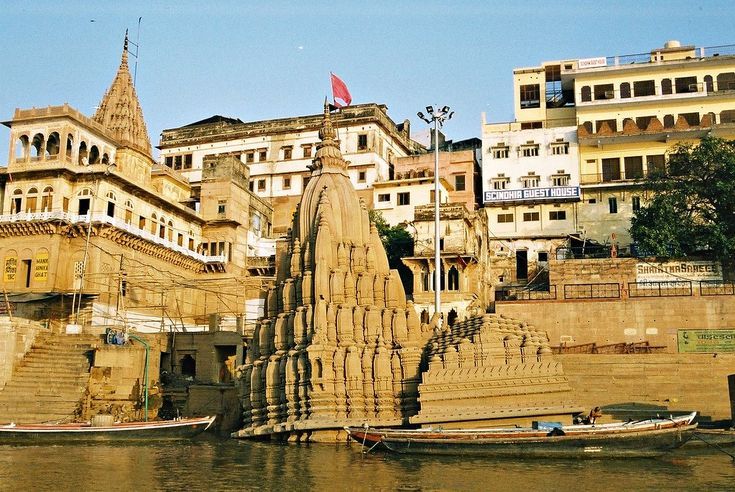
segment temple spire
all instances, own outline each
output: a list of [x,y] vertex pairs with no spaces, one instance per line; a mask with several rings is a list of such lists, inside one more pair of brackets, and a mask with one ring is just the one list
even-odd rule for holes
[[317,145],[317,150],[311,168],[313,174],[319,174],[325,172],[338,173],[346,175],[347,167],[347,163],[342,156],[337,139],[337,134],[332,124],[330,109],[330,105],[325,97],[324,108],[324,113],[322,125],[318,133],[320,141]]
[[118,141],[124,147],[130,147],[152,158],[152,150],[143,115],[128,66],[128,34],[126,30],[120,66],[111,85],[103,97],[92,119],[103,125]]

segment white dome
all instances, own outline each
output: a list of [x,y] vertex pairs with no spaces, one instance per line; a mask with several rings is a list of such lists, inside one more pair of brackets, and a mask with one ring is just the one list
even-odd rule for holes
[[681,43],[677,40],[669,40],[664,44],[664,48],[668,49],[671,48],[677,48],[681,47]]

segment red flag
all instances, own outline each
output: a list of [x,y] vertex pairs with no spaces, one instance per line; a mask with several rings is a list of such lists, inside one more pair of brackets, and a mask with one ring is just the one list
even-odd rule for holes
[[[338,77],[334,74],[330,72],[332,89],[333,94],[334,106],[339,108],[344,107],[350,105],[352,99],[349,91],[345,83]],[[340,102],[337,102],[339,98]]]

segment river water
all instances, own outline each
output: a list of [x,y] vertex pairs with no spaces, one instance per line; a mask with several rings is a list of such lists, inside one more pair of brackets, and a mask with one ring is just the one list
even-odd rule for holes
[[0,491],[52,490],[56,491],[165,490],[207,491],[232,490],[400,490],[404,491],[453,490],[522,490],[601,491],[614,490],[735,490],[735,463],[729,456],[714,450],[681,450],[657,459],[579,460],[525,460],[397,455],[377,451],[363,456],[358,445],[300,444],[281,444],[220,439],[203,436],[197,440],[166,443],[130,444],[84,444],[49,446],[0,446]]

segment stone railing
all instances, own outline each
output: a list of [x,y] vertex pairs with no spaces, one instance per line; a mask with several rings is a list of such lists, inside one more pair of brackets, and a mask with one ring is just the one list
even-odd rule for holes
[[0,215],[0,223],[11,223],[35,221],[61,221],[73,224],[94,222],[110,225],[153,243],[195,259],[203,263],[225,263],[227,259],[226,255],[218,255],[212,256],[204,255],[186,248],[166,239],[139,228],[122,220],[102,214],[93,214],[81,215],[60,211],[51,212],[29,212]]

